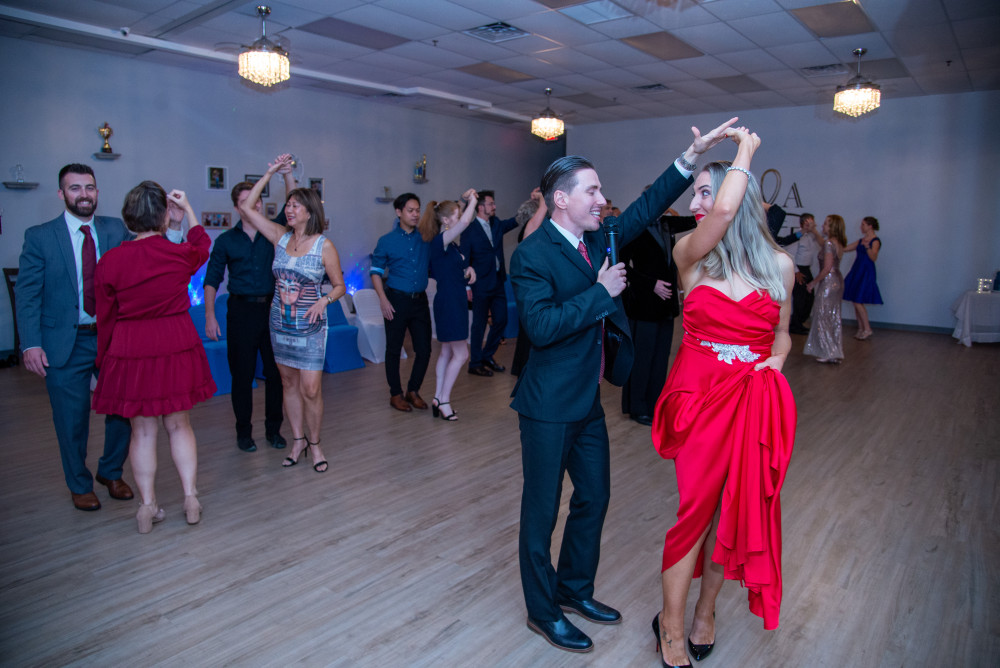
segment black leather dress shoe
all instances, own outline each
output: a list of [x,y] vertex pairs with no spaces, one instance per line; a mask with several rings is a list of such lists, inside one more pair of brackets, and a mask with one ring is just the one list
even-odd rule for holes
[[653,420],[651,416],[643,414],[630,414],[631,419],[636,422],[643,425],[648,426],[652,426]]
[[594,599],[576,599],[568,597],[560,597],[557,602],[564,611],[578,614],[592,622],[600,624],[617,624],[621,622],[622,618],[620,613],[616,610]]
[[258,449],[254,441],[251,437],[238,437],[237,441],[237,445],[240,450],[246,452],[254,452]]
[[493,358],[489,358],[484,361],[484,366],[489,368],[496,372],[503,372],[507,369],[505,367],[497,362]]
[[272,448],[279,449],[283,449],[287,446],[287,442],[285,438],[279,433],[275,432],[275,433],[266,435],[266,439]]
[[493,376],[493,372],[489,369],[484,366],[476,366],[472,367],[469,367],[468,372],[469,374],[478,376],[489,377]]
[[593,648],[593,643],[589,637],[577,628],[564,617],[558,620],[550,621],[537,621],[528,616],[527,623],[528,628],[542,636],[548,642],[555,647],[569,652],[582,653],[590,652]]

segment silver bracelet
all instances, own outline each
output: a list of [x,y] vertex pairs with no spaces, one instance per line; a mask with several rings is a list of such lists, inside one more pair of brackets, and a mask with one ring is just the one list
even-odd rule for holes
[[753,177],[750,171],[741,167],[731,166],[726,169],[727,174],[732,171],[738,171],[743,173],[752,181]]
[[685,159],[685,152],[682,152],[677,160],[681,167],[686,171],[693,172],[697,169],[697,164],[689,162]]

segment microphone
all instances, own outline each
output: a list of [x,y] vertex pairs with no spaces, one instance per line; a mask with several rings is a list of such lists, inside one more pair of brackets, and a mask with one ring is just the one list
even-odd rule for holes
[[605,220],[604,225],[607,242],[607,251],[609,259],[609,266],[613,266],[619,263],[618,254],[618,245],[620,233],[617,218],[610,217]]

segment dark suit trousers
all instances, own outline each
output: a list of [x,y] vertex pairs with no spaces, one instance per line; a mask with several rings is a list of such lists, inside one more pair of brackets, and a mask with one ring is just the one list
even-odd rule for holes
[[[73,350],[66,364],[60,367],[50,366],[47,370],[46,380],[66,483],[72,493],[83,494],[93,491],[93,477],[86,465],[87,447],[90,428],[91,398],[91,375],[96,372],[97,337],[95,333],[79,331],[76,337]],[[123,463],[128,455],[131,432],[130,420],[120,416],[108,415],[105,419],[105,442],[103,455],[98,462],[98,475],[111,480],[121,479]]]
[[[508,304],[504,284],[498,281],[497,285],[486,295],[478,296],[474,293],[472,305],[473,309],[473,314],[471,326],[470,367],[482,366],[486,359],[492,359],[499,347],[507,321],[507,310]],[[492,315],[492,322],[484,344],[487,320]]]
[[231,400],[236,420],[236,431],[239,438],[252,436],[252,390],[258,355],[262,360],[265,379],[265,433],[269,435],[279,432],[283,419],[282,405],[283,395],[280,375],[274,359],[269,328],[270,300],[260,303],[241,300],[232,294],[228,300],[227,319],[227,329],[229,336],[227,343],[227,354],[232,380]]
[[[796,282],[793,287],[792,302],[792,313],[790,317],[790,328],[794,329],[804,327],[804,322],[810,317],[814,299],[814,295],[807,290],[804,284],[800,284]],[[797,270],[804,274],[806,284],[814,279],[809,266],[797,265]]]
[[[610,496],[609,443],[604,414],[598,390],[591,412],[582,421],[569,423],[541,422],[519,414],[522,449],[523,486],[519,538],[519,561],[523,592],[529,617],[541,621],[554,621],[563,614],[556,602],[558,593],[582,599],[592,598],[600,553],[601,534]],[[574,488],[561,544],[557,570],[553,568],[550,555],[551,537],[557,521],[564,473],[568,473]]]
[[394,310],[393,320],[384,320],[386,340],[385,373],[392,397],[403,393],[400,376],[400,356],[406,331],[410,332],[415,357],[406,391],[419,391],[429,364],[431,352],[431,319],[426,293],[422,292],[415,296],[387,288],[385,293]]
[[624,414],[652,416],[656,403],[665,383],[669,366],[669,357],[673,338],[674,318],[658,322],[650,322],[630,319],[629,322],[635,350],[635,356],[629,380],[624,386],[622,392],[622,408]]

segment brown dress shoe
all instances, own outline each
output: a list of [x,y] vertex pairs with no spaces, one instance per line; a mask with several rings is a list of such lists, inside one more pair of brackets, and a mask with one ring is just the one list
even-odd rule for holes
[[419,410],[427,410],[428,405],[419,395],[416,391],[411,391],[406,393],[405,398],[413,407]]
[[412,411],[412,408],[408,402],[404,399],[403,395],[393,395],[390,399],[390,405],[394,408],[400,411],[407,412]]
[[93,491],[83,494],[71,494],[74,506],[79,510],[88,511],[94,511],[100,509],[101,505],[99,500],[95,493]]
[[98,475],[94,477],[98,483],[108,487],[109,494],[112,498],[120,500],[129,500],[133,499],[133,493],[129,486],[122,479],[110,480]]

